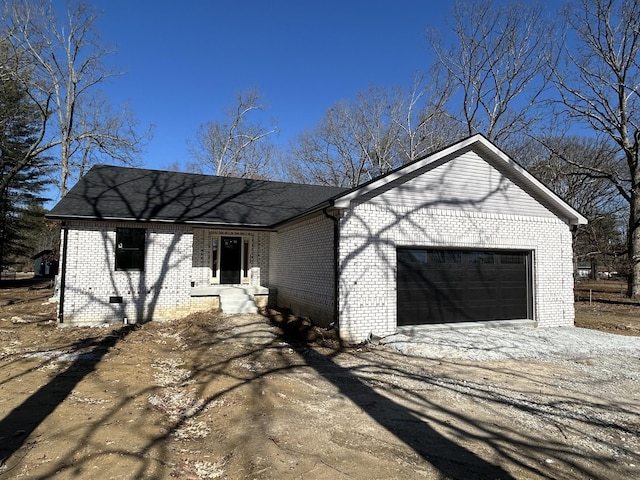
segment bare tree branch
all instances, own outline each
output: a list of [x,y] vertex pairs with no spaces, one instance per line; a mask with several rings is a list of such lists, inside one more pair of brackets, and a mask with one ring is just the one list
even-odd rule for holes
[[[638,155],[640,146],[640,71],[638,64],[640,53],[640,0],[581,0],[579,7],[568,7],[565,11],[567,29],[565,33],[564,52],[565,62],[551,66],[552,78],[559,94],[559,102],[568,118],[582,122],[606,137],[617,146],[617,161],[597,165],[576,161],[572,165],[609,180],[629,204],[627,240],[631,270],[629,280],[629,294],[635,297],[640,296],[640,168]],[[620,162],[625,165],[624,175],[620,169]],[[563,70],[559,65],[567,65]]]
[[[13,78],[23,83],[34,101],[44,113],[43,130],[39,143],[34,146],[34,152],[54,151],[58,154],[59,184],[61,196],[67,193],[70,176],[83,174],[87,164],[99,158],[109,162],[114,160],[130,161],[139,153],[145,140],[150,138],[150,129],[142,134],[137,134],[135,121],[129,112],[114,113],[109,110],[105,99],[98,100],[97,87],[112,77],[121,74],[105,67],[104,59],[113,53],[101,44],[97,34],[95,24],[98,16],[89,4],[68,4],[66,21],[62,24],[55,15],[51,1],[43,0],[9,0],[4,3],[3,15],[5,35],[15,52],[25,63],[9,72]],[[84,158],[74,162],[72,157],[79,154]],[[97,109],[93,108],[98,104],[102,107]]]
[[453,12],[454,23],[451,28],[458,42],[448,47],[443,46],[438,33],[432,30],[427,37],[437,57],[439,63],[445,70],[455,89],[451,100],[460,106],[460,115],[464,120],[464,126],[467,136],[479,132],[506,148],[511,138],[529,130],[539,119],[535,111],[535,106],[544,93],[547,85],[543,67],[548,57],[546,49],[550,36],[549,20],[543,17],[542,5],[518,2],[498,5],[490,0],[456,1]]
[[249,117],[266,109],[260,102],[260,96],[257,90],[249,90],[237,94],[236,102],[228,108],[222,121],[212,121],[202,124],[197,131],[195,144],[191,146],[191,154],[197,162],[190,167],[197,171],[207,171],[216,175],[255,178],[266,178],[272,176],[270,169],[275,151],[274,145],[267,139],[278,131],[275,125],[268,127],[256,122],[250,124]]

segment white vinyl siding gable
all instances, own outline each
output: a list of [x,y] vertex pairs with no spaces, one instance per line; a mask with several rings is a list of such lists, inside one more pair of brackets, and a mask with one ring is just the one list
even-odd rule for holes
[[473,151],[468,151],[445,162],[435,162],[411,174],[410,178],[404,177],[362,196],[358,204],[365,201],[373,204],[406,207],[448,209],[469,212],[479,212],[549,218],[557,216],[537,200],[497,169]]

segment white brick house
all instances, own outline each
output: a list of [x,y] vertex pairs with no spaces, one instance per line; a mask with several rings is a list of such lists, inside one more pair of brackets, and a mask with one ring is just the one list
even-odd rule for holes
[[63,257],[60,263],[60,322],[73,324],[133,321],[181,317],[195,311],[221,307],[224,312],[248,311],[269,301],[323,325],[336,321],[342,340],[353,343],[423,324],[524,321],[543,327],[574,325],[571,228],[587,221],[481,135],[476,135],[351,190],[324,187],[103,166],[93,168],[48,215],[63,222]]

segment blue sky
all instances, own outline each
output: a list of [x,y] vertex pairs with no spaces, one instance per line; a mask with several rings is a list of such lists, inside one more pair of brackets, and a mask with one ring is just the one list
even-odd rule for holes
[[103,14],[97,26],[103,43],[115,47],[118,53],[110,61],[126,74],[110,81],[103,89],[116,105],[128,100],[141,124],[155,124],[154,136],[141,160],[142,167],[164,169],[176,162],[184,165],[189,159],[187,141],[194,138],[199,125],[210,120],[219,120],[225,107],[234,101],[236,91],[258,87],[268,107],[267,116],[277,120],[280,132],[276,142],[286,144],[290,138],[315,125],[327,109],[341,99],[353,99],[356,93],[371,86],[410,86],[415,72],[427,70],[432,60],[424,35],[427,25],[443,27],[451,9],[452,1],[410,0],[318,0],[314,1],[254,0],[241,1],[203,0],[174,1],[158,0],[91,0]]

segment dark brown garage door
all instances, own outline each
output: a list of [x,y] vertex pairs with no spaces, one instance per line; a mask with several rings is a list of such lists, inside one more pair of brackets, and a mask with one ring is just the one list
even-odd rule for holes
[[397,275],[398,325],[410,325],[532,318],[531,283],[531,253],[519,251],[493,251],[397,248]]

